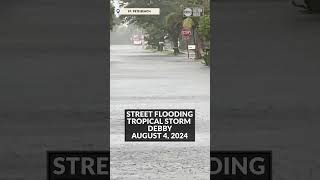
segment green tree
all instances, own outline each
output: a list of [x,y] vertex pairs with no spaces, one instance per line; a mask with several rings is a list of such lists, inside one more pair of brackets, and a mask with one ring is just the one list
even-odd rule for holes
[[171,13],[166,16],[165,26],[167,31],[169,35],[170,40],[173,42],[174,50],[174,54],[178,54],[179,52],[178,44],[179,38],[181,33],[182,25],[183,18],[181,14],[179,13],[173,12],[175,13]]
[[110,8],[109,23],[109,30],[112,30],[114,25],[115,25],[114,20],[114,18],[115,14],[114,16],[115,12],[114,14],[115,10],[114,7],[110,1]]
[[209,41],[210,39],[210,17],[209,15],[205,15],[205,16],[200,17],[199,21],[199,25],[198,25],[197,29],[199,33],[204,39],[204,40]]
[[210,39],[206,37],[211,35],[210,34],[210,4],[209,0],[187,0],[187,1],[184,5],[184,7],[202,7],[203,9],[203,16],[197,17],[192,17],[194,24],[192,28],[193,32],[193,35],[196,47],[195,53],[196,57],[196,59],[199,59],[203,57],[202,54],[204,46],[205,41],[207,41]]
[[115,14],[115,8],[113,4],[113,0],[110,1],[109,21],[109,30],[113,30],[113,28],[117,25],[121,24],[122,23],[121,19],[116,17]]
[[159,42],[164,40],[164,36],[168,34],[170,39],[177,44],[178,42],[178,36],[174,28],[169,27],[168,23],[177,28],[179,24],[174,23],[172,18],[168,17],[173,15],[177,8],[177,4],[169,0],[123,0],[128,5],[125,7],[132,8],[136,7],[153,8],[160,8],[160,16],[126,16],[122,17],[123,23],[131,23],[135,24],[144,29],[147,35],[146,39],[151,46],[157,46],[160,51],[162,48]]
[[[210,33],[210,19],[209,12],[210,14],[209,0],[177,0],[173,1],[169,0],[123,0],[122,4],[129,8],[139,7],[152,8],[161,8],[160,16],[126,16],[120,17],[124,23],[131,23],[143,28],[148,35],[146,38],[149,44],[153,46],[158,46],[159,50],[159,41],[163,41],[164,36],[168,35],[170,40],[173,42],[174,47],[178,47],[178,43],[180,36],[183,22],[186,17],[183,17],[183,10],[187,7],[203,7],[204,11],[206,15],[202,17],[196,17],[188,18],[193,20],[192,27],[194,40],[196,44],[196,58],[202,58],[201,53],[203,45],[203,41],[208,41]],[[179,53],[179,49],[175,48],[175,53]]]

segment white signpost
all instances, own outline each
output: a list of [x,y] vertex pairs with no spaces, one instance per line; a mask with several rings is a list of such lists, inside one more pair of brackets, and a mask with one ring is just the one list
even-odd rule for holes
[[190,8],[186,8],[185,10],[184,8],[183,14],[184,12],[184,16],[189,17],[192,15],[192,9]]
[[191,50],[195,50],[196,49],[196,45],[188,45],[188,49]]
[[160,8],[120,8],[119,11],[119,15],[160,15]]
[[203,10],[202,8],[196,7],[194,8],[193,9],[193,16],[198,17],[202,16]]
[[198,7],[195,7],[191,8],[185,8],[183,12],[184,17],[199,17],[203,15],[203,8]]

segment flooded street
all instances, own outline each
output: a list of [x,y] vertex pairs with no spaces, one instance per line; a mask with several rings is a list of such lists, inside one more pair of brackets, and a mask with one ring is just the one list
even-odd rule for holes
[[[118,180],[138,180],[142,179],[163,180],[173,179],[182,180],[209,180],[209,160],[210,134],[210,121],[209,117],[210,107],[209,103],[210,99],[210,69],[199,62],[188,60],[185,54],[178,56],[167,55],[144,50],[140,46],[122,45],[117,46],[111,46],[111,83],[110,117],[111,157],[111,179]],[[196,142],[124,142],[124,109],[196,109]]]

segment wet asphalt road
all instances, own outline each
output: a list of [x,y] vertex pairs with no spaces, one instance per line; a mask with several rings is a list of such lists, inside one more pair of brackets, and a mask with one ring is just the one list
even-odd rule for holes
[[[111,178],[117,180],[138,180],[142,179],[163,180],[173,179],[182,180],[195,180],[193,179],[205,180],[209,180],[209,150],[210,142],[209,138],[210,134],[209,108],[210,92],[210,69],[199,62],[192,61],[187,59],[186,55],[182,55],[177,57],[143,50],[138,46],[133,46],[129,45],[125,46],[111,46],[111,62],[110,66],[111,84],[111,99],[110,103],[111,119],[110,129],[111,135]],[[149,109],[196,109],[196,142],[124,142],[124,109],[138,109],[140,108]]]
[[319,153],[320,147],[318,142],[320,123],[319,83],[320,73],[320,14],[308,14],[291,6],[290,1],[285,0],[277,1],[267,0],[259,1],[241,1],[228,0],[224,1],[215,1],[214,8],[214,66],[212,87],[214,87],[213,98],[213,124],[211,140],[213,149],[218,150],[273,150],[273,174],[275,180],[299,180],[303,179],[316,180],[320,178],[320,158]]

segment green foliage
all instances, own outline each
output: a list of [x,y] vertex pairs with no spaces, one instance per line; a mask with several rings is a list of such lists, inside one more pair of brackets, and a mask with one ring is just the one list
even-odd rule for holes
[[144,29],[147,35],[145,38],[148,42],[149,45],[154,46],[158,46],[159,41],[163,36],[164,33],[163,30],[156,25],[154,24],[147,24],[149,25],[144,25],[142,26]]
[[148,42],[148,44],[154,46],[158,46],[159,42],[163,40],[163,38],[166,34],[167,33],[165,25],[166,17],[170,12],[174,12],[174,7],[176,6],[172,6],[172,2],[169,0],[124,0],[125,3],[128,3],[126,7],[129,8],[134,8],[138,7],[147,8],[158,8],[162,9],[159,11],[161,11],[159,16],[123,16],[121,17],[123,22],[125,23],[134,24],[140,27],[144,30],[147,35],[146,37],[145,37]]
[[165,27],[168,33],[171,40],[175,40],[178,39],[179,36],[181,31],[182,26],[182,22],[183,18],[181,14],[175,13],[171,13],[166,16],[165,25]]
[[199,21],[199,25],[198,25],[197,29],[200,35],[202,35],[205,39],[205,40],[209,41],[210,39],[210,17],[209,15],[205,15],[205,16],[200,17]]
[[203,57],[203,61],[206,66],[209,66],[210,64],[210,54],[208,51]]
[[110,8],[109,23],[109,29],[112,30],[114,25],[115,25],[114,20],[113,22],[114,18],[114,15],[115,17],[114,12],[115,10],[113,5],[110,3]]
[[166,16],[165,24],[166,30],[168,34],[170,39],[173,43],[174,47],[174,54],[176,55],[179,53],[178,42],[182,27],[182,24],[183,18],[181,14],[182,13],[178,13],[174,12],[169,14]]
[[193,25],[194,27],[194,22],[192,18],[189,17],[183,20],[183,28],[192,29]]
[[[144,8],[160,8],[160,16],[121,16],[122,23],[134,24],[143,29],[147,36],[145,37],[149,45],[158,46],[159,41],[163,41],[164,36],[168,35],[170,40],[173,42],[174,47],[178,47],[178,43],[181,32],[182,27],[185,26],[189,28],[199,32],[194,33],[199,35],[201,39],[209,40],[210,34],[210,24],[209,11],[210,9],[209,4],[209,0],[147,0],[122,0],[121,2],[122,6],[129,8],[135,8],[139,7]],[[183,10],[187,7],[203,7],[206,15],[205,17],[191,17],[189,18],[183,17]],[[175,53],[179,53],[179,49],[175,48]]]
[[113,30],[115,26],[120,24],[122,23],[120,18],[117,18],[115,15],[115,8],[112,3],[114,2],[112,1],[110,1],[110,7],[109,14],[110,12],[109,17],[109,30]]

